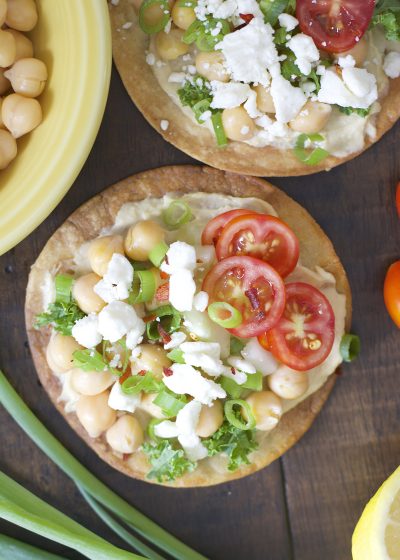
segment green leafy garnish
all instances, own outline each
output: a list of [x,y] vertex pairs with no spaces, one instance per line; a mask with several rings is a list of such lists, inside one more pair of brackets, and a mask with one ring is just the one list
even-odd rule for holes
[[371,26],[380,25],[384,27],[386,38],[391,41],[400,41],[400,0],[379,0],[377,1],[373,17],[371,21]]
[[205,20],[200,20],[196,19],[185,32],[182,38],[182,41],[187,44],[191,44],[195,42],[198,49],[201,51],[209,52],[214,50],[215,45],[221,41],[226,34],[230,33],[230,27],[228,22],[223,19],[216,19],[208,15]]
[[84,349],[82,350],[78,350],[73,353],[73,366],[81,369],[84,371],[94,371],[98,372],[109,371],[116,375],[121,375],[121,372],[114,368],[110,366],[109,362],[97,351],[93,349]]
[[162,389],[163,383],[155,378],[152,372],[148,371],[143,375],[133,375],[129,377],[122,383],[121,387],[123,392],[127,394],[137,394],[141,392],[150,393],[154,393],[158,392]]
[[288,31],[284,28],[278,28],[275,32],[274,37],[274,41],[276,45],[282,45],[286,44],[287,40]]
[[347,115],[356,114],[359,116],[364,118],[367,117],[370,111],[370,108],[365,109],[348,107],[343,107],[339,106],[339,111]]
[[152,467],[146,477],[150,479],[155,479],[159,482],[165,482],[172,481],[180,477],[187,472],[193,471],[196,467],[196,463],[187,459],[182,448],[174,447],[171,442],[166,439],[156,444],[148,443],[143,444],[142,449],[147,456]]
[[296,0],[259,0],[260,8],[264,15],[264,22],[272,24],[270,25],[275,26],[278,20],[279,15],[283,13],[294,13],[296,5]]
[[250,453],[258,448],[258,445],[254,438],[254,430],[241,430],[233,426],[226,420],[219,429],[209,438],[202,440],[203,445],[208,449],[208,455],[213,456],[220,453],[226,454],[229,457],[228,470],[233,471],[237,470],[240,466],[250,464],[250,461],[248,457]]
[[312,166],[319,164],[322,161],[328,156],[329,156],[329,152],[319,147],[312,150],[312,151],[305,149],[306,141],[319,142],[325,139],[319,134],[302,134],[298,137],[294,151],[293,149],[295,155],[299,160],[307,165]]

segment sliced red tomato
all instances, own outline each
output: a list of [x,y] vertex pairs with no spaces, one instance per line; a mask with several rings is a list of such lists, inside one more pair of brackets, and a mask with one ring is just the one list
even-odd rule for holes
[[397,185],[396,194],[396,207],[399,218],[400,216],[400,181]]
[[299,257],[299,242],[292,230],[280,219],[271,216],[259,214],[235,217],[223,229],[216,246],[216,252],[218,260],[235,255],[247,255],[264,261],[271,265],[283,278],[295,269]]
[[203,288],[209,295],[210,303],[218,301],[228,302],[242,313],[243,321],[241,325],[228,331],[236,336],[246,338],[257,336],[271,328],[279,321],[285,306],[285,287],[279,274],[269,265],[261,260],[246,256],[233,256],[225,259],[216,264],[207,275],[203,282]]
[[201,241],[203,245],[209,245],[216,244],[225,225],[231,220],[236,217],[244,215],[252,214],[256,214],[256,212],[250,210],[242,209],[236,209],[234,210],[228,211],[221,214],[210,220],[205,227],[203,231]]
[[313,38],[318,48],[331,52],[343,52],[349,50],[359,41],[366,31],[372,17],[375,5],[375,0],[296,0],[296,14],[302,31]]
[[397,261],[388,268],[384,284],[384,299],[387,310],[394,323],[400,328],[400,261]]
[[284,313],[276,326],[259,338],[259,342],[283,363],[294,370],[305,371],[317,366],[325,360],[332,348],[335,336],[335,318],[333,310],[327,298],[317,289],[306,283],[297,282],[286,284],[286,303]]

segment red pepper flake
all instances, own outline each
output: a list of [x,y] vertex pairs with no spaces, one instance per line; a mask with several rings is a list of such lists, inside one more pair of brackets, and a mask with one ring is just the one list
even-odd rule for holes
[[124,453],[122,457],[123,461],[127,461],[130,457],[132,455],[128,453]]
[[231,367],[231,373],[234,375],[236,375],[236,371],[234,367]]
[[168,274],[165,272],[161,270],[159,272],[160,274],[160,278],[164,280],[169,278],[169,274]]
[[164,367],[163,370],[164,375],[167,377],[172,376],[173,374],[173,373],[172,369],[168,367]]
[[240,18],[246,23],[244,23],[235,28],[235,31],[243,28],[249,24],[250,22],[254,17],[254,15],[252,14],[239,14]]
[[155,298],[159,301],[168,301],[169,299],[169,283],[165,283],[158,287],[155,294]]
[[144,317],[143,320],[146,324],[147,323],[154,321],[157,317],[156,315],[152,315],[150,316]]
[[141,376],[145,376],[147,372],[145,371],[147,370],[140,370],[137,375]]
[[126,379],[128,379],[131,375],[132,374],[128,371],[120,377],[119,378],[119,383],[122,385]]
[[258,293],[256,288],[252,288],[244,292],[246,296],[249,299],[252,309],[255,310],[260,308],[260,302],[258,297]]
[[163,344],[167,344],[171,341],[171,337],[165,330],[161,324],[162,323],[158,323],[157,325],[157,329],[163,343]]

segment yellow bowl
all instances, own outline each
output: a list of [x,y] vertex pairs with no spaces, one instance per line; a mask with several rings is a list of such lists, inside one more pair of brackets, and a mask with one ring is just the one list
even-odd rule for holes
[[38,24],[32,34],[36,56],[46,62],[49,72],[49,80],[45,90],[39,99],[42,105],[44,120],[38,128],[18,141],[18,155],[6,171],[0,171],[0,255],[14,246],[42,222],[60,201],[72,184],[82,167],[94,142],[103,115],[109,87],[111,64],[111,38],[107,2],[103,0],[37,0],[39,15]]

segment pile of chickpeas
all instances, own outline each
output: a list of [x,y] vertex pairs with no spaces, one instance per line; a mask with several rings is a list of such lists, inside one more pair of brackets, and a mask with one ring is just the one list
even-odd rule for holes
[[17,154],[17,144],[16,139],[28,133],[38,126],[42,120],[42,112],[40,104],[36,98],[41,94],[45,86],[47,78],[47,67],[41,60],[34,58],[34,50],[32,42],[24,33],[30,31],[35,27],[38,17],[37,8],[34,0],[0,0],[0,75],[0,169],[5,169]]
[[[119,379],[110,372],[85,371],[79,368],[73,367],[73,353],[82,348],[72,336],[66,336],[59,333],[52,333],[46,352],[47,362],[52,371],[57,374],[69,372],[71,388],[79,395],[76,408],[77,417],[91,438],[96,438],[104,434],[107,443],[117,453],[130,454],[136,451],[144,442],[144,425],[133,414],[115,411],[108,404],[110,387]],[[94,239],[88,246],[88,259],[91,271],[77,278],[73,283],[72,296],[83,313],[99,313],[106,304],[94,291],[94,287],[106,273],[109,262],[115,253],[127,256],[137,261],[147,261],[151,250],[165,239],[165,232],[157,222],[149,220],[142,220],[130,227],[124,237],[120,235],[110,235]],[[256,428],[263,431],[270,431],[277,425],[283,412],[282,399],[295,399],[305,393],[308,387],[308,377],[306,373],[287,371],[288,368],[279,370],[268,377],[269,390],[251,393],[246,397],[256,421]],[[129,369],[134,376],[143,370],[152,372],[156,379],[162,380],[164,368],[170,367],[172,363],[163,347],[157,344],[144,343],[140,345],[140,355],[130,359]],[[202,438],[211,437],[223,423],[224,418],[222,401],[216,400],[210,407],[206,406],[202,407],[196,432]],[[153,403],[156,394],[142,394],[139,408],[151,417],[165,419],[159,407]],[[107,357],[110,361],[117,353],[120,359],[124,363],[126,349],[116,343],[107,349]],[[143,315],[145,310],[142,303],[135,307],[139,315]],[[158,273],[157,269],[153,269],[157,279]],[[154,304],[150,301],[149,308]]]
[[[172,22],[171,32],[160,31],[155,38],[155,46],[160,59],[169,62],[189,52],[189,46],[182,41],[183,34],[196,19],[196,15],[193,7],[183,7],[169,0]],[[326,125],[332,113],[332,107],[327,104],[309,100],[294,119],[288,123],[291,129],[299,133],[312,134],[320,132]],[[225,133],[230,140],[239,141],[248,141],[255,135],[257,127],[254,121],[249,115],[243,106],[222,110],[222,121]],[[228,82],[230,78],[224,66],[224,55],[219,51],[211,52],[198,52],[195,59],[195,64],[198,74],[210,81]],[[258,109],[274,118],[276,111],[272,97],[268,89],[261,85],[257,85],[252,88],[256,92]],[[361,66],[367,57],[368,47],[367,40],[363,38],[350,51],[340,54],[340,56],[352,55],[355,59],[357,66]],[[145,17],[149,25],[156,25],[162,18],[164,14],[159,4],[151,4],[146,10]],[[141,7],[139,2],[137,8]]]

